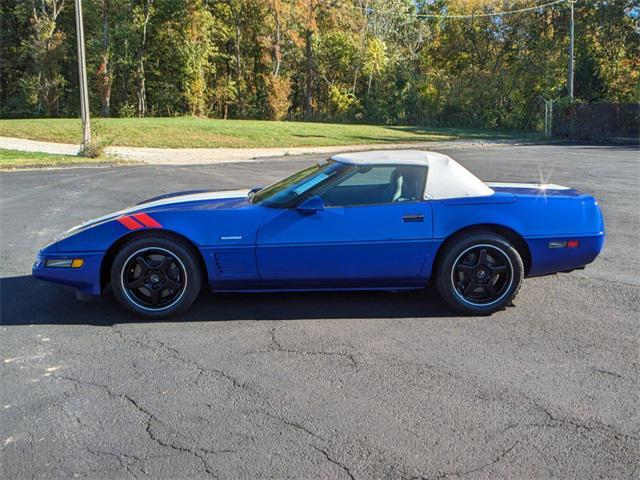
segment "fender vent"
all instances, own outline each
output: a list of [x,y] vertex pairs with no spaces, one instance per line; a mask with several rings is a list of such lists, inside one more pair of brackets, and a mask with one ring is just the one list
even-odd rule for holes
[[224,275],[224,270],[220,257],[221,255],[216,253],[213,255],[217,270],[222,275]]
[[215,266],[220,276],[228,277],[249,276],[257,274],[255,262],[255,256],[252,249],[246,250],[245,249],[236,251],[214,252],[213,255]]

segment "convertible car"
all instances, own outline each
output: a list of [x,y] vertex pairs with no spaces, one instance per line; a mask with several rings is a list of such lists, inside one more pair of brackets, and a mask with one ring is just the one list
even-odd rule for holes
[[40,251],[32,270],[35,278],[76,287],[80,296],[101,294],[109,283],[119,303],[138,316],[160,318],[186,311],[206,283],[215,291],[400,290],[425,288],[430,281],[452,307],[465,314],[488,315],[511,304],[524,278],[580,269],[594,260],[604,245],[604,227],[600,208],[593,197],[556,184],[484,183],[445,154],[420,151],[372,151],[336,155],[264,188],[223,192],[191,191],[157,197],[72,228]]

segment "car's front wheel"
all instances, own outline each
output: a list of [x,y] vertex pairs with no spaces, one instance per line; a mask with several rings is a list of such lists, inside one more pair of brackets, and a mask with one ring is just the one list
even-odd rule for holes
[[197,255],[192,246],[180,239],[160,234],[135,238],[121,248],[114,259],[111,270],[111,283],[115,297],[125,308],[139,316],[147,318],[163,318],[183,312],[194,302],[201,288],[201,273]]
[[523,262],[518,252],[507,239],[492,232],[477,232],[458,239],[448,245],[437,267],[436,286],[443,299],[455,309],[465,314],[478,315],[488,315],[502,309],[512,302],[520,287],[524,273]]

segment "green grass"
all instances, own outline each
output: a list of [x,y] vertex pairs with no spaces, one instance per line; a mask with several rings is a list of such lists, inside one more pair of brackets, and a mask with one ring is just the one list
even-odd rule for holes
[[[459,139],[498,139],[529,138],[528,134],[501,131],[442,128],[403,127],[301,122],[272,122],[266,121],[202,119],[190,117],[173,118],[151,118],[95,119],[95,129],[102,142],[109,145],[143,147],[177,148],[200,147],[206,148],[227,147],[235,148],[268,147],[295,147],[370,144],[393,142],[437,141]],[[81,124],[79,119],[29,119],[7,120],[0,120],[0,136],[15,137],[64,143],[80,144]]]
[[83,157],[32,152],[27,152],[12,150],[0,149],[0,170],[8,170],[12,169],[33,167],[62,166],[77,164],[83,164],[107,162],[114,163],[112,159],[92,159]]

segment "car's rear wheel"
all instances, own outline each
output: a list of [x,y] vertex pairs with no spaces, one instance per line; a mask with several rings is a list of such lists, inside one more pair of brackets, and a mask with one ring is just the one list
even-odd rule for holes
[[111,282],[115,297],[125,308],[139,316],[147,318],[163,318],[183,312],[194,302],[201,288],[201,273],[197,253],[188,243],[180,239],[157,234],[135,238],[123,246],[116,255],[111,268]]
[[460,312],[473,315],[488,315],[502,309],[513,301],[520,287],[524,272],[523,262],[518,252],[507,239],[492,232],[478,232],[460,238],[449,244],[437,267],[436,287],[447,303]]

